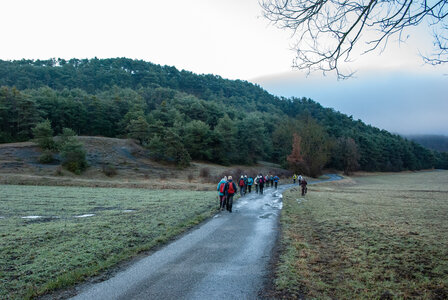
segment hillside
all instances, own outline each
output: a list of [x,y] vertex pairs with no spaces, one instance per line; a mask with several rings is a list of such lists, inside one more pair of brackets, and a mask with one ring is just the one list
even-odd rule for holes
[[444,152],[448,152],[448,136],[440,135],[409,135],[405,137],[427,148],[438,151]]
[[[186,166],[192,161],[205,161],[224,165],[235,164],[250,165],[262,160],[288,166],[287,159],[293,148],[293,133],[302,138],[301,148],[303,159],[293,168],[315,176],[325,167],[340,169],[350,168],[371,171],[391,171],[414,170],[448,166],[448,157],[429,150],[414,142],[371,126],[328,108],[306,98],[277,98],[258,86],[241,80],[227,80],[215,75],[199,75],[172,67],[156,65],[148,62],[123,58],[110,59],[96,59],[0,61],[0,123],[0,143],[26,141],[32,138],[32,128],[41,120],[50,119],[55,135],[61,134],[63,128],[71,128],[79,135],[119,138],[128,137],[134,138],[149,151],[151,159]],[[351,144],[354,161],[348,162],[345,154]]]
[[[161,164],[148,159],[148,150],[140,146],[134,140],[111,138],[79,136],[78,140],[83,144],[86,150],[89,167],[82,175],[78,176],[60,168],[60,162],[56,161],[51,164],[42,164],[37,161],[41,151],[37,145],[31,142],[0,144],[0,183],[18,184],[81,186],[159,188],[168,189],[214,190],[217,183],[223,175],[236,175],[243,174],[254,175],[260,172],[264,174],[277,174],[281,176],[289,175],[289,173],[275,165],[259,164],[251,167],[243,166],[228,167],[200,162],[193,162],[190,167],[181,170],[171,165]],[[108,166],[117,173],[107,177],[104,167]]]

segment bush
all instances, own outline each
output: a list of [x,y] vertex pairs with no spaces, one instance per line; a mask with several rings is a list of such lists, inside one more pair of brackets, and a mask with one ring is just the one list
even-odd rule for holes
[[59,138],[57,145],[58,150],[59,149],[62,149],[63,145],[69,141],[72,138],[76,136],[76,134],[72,129],[68,128],[63,128],[62,133],[58,136]]
[[102,171],[106,176],[111,177],[117,175],[117,171],[115,167],[116,166],[114,166],[110,164],[107,164],[102,166]]
[[210,175],[210,169],[208,168],[201,168],[200,171],[200,177],[204,178],[208,178]]
[[75,138],[73,137],[68,139],[66,143],[62,145],[61,152],[61,156],[63,160],[62,165],[68,170],[78,175],[87,168],[88,165],[86,159],[86,152],[83,147],[83,145]]
[[44,121],[39,123],[32,129],[34,137],[34,140],[42,150],[52,150],[56,149],[56,145],[53,139],[53,129],[52,129],[50,121],[48,119]]
[[194,175],[191,173],[190,172],[187,176],[188,182],[190,182],[191,183],[194,178]]
[[54,160],[53,153],[49,150],[45,150],[40,156],[38,159],[39,162],[43,164],[48,164],[53,162]]
[[55,171],[55,175],[57,176],[61,176],[63,175],[62,166],[59,165],[56,169]]

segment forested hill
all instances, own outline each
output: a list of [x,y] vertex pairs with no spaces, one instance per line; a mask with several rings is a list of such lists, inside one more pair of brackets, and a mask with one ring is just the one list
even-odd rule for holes
[[[0,61],[0,143],[32,139],[32,129],[40,120],[49,119],[56,135],[60,133],[64,127],[71,128],[80,135],[98,135],[112,137],[134,137],[149,149],[153,158],[186,165],[190,159],[210,161],[223,164],[236,163],[253,163],[261,159],[280,163],[286,165],[289,154],[289,166],[316,176],[324,166],[350,170],[358,167],[371,171],[396,171],[448,166],[447,155],[429,150],[411,141],[365,124],[305,98],[277,98],[258,86],[242,80],[227,80],[215,75],[199,75],[167,66],[161,66],[139,60],[118,58],[114,59],[68,60],[41,60]],[[293,149],[293,136],[296,132],[295,155],[290,155]]]
[[448,136],[440,135],[408,135],[410,136],[405,136],[405,137],[418,143],[424,146],[424,147],[438,151],[448,152]]

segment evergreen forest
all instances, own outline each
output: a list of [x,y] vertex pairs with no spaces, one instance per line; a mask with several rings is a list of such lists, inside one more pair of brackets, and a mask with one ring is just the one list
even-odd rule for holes
[[134,138],[147,149],[151,158],[185,167],[193,160],[206,161],[221,164],[253,164],[261,160],[278,163],[295,171],[317,177],[323,168],[332,168],[349,172],[358,169],[368,171],[395,171],[437,168],[448,168],[448,153],[430,150],[412,141],[366,124],[307,98],[284,98],[271,95],[259,86],[246,81],[225,79],[215,75],[201,75],[167,66],[162,66],[143,61],[124,58],[106,59],[93,59],[0,61],[0,143],[26,141],[33,138],[33,129],[41,122],[49,120],[55,135],[60,135],[65,128],[70,128],[78,135]]

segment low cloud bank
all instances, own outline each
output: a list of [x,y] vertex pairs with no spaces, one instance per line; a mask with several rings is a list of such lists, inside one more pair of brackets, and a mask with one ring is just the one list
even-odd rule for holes
[[313,99],[326,107],[330,107],[348,115],[352,115],[354,119],[360,119],[366,123],[393,132],[401,134],[448,134],[448,76],[437,74],[402,72],[397,71],[391,72],[372,71],[361,74],[356,78],[337,82],[333,77],[326,77],[316,76],[306,77],[297,72],[292,72],[256,78],[252,81],[260,85],[269,92],[279,96],[292,97],[305,97]]

